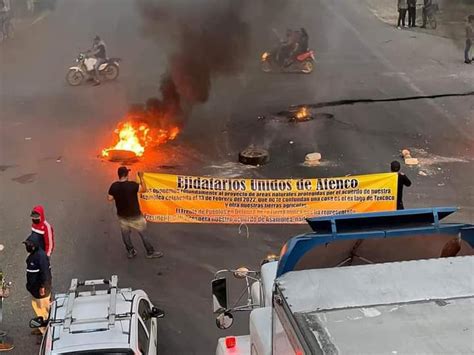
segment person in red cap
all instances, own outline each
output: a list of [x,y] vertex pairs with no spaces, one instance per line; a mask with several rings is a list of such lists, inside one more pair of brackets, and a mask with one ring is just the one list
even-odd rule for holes
[[45,252],[48,257],[50,258],[55,246],[54,233],[53,227],[46,221],[45,217],[44,208],[40,205],[34,207],[31,213],[32,223],[32,231],[42,236],[43,242],[39,245]]
[[147,254],[146,258],[159,258],[163,256],[162,252],[156,251],[145,233],[146,229],[146,221],[141,212],[138,200],[138,193],[147,191],[141,174],[139,172],[140,184],[134,181],[129,181],[129,169],[124,166],[120,166],[117,171],[119,179],[110,186],[108,193],[108,201],[115,201],[123,242],[127,250],[128,258],[133,258],[138,254],[132,243],[131,238],[131,233],[134,229],[141,238]]

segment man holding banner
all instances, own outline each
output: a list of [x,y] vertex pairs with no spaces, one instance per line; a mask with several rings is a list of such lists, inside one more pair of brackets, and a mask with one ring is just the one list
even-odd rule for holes
[[411,182],[410,180],[404,173],[400,172],[401,166],[399,162],[397,161],[392,161],[391,166],[391,172],[397,173],[398,175],[397,192],[397,210],[402,210],[404,209],[403,198],[403,190],[404,186],[410,187],[411,186]]
[[140,175],[140,184],[133,181],[129,181],[129,169],[122,165],[118,170],[118,174],[119,180],[115,182],[110,186],[108,194],[108,201],[115,201],[123,242],[127,250],[127,255],[130,260],[138,254],[131,240],[131,233],[134,229],[141,238],[147,253],[146,258],[159,258],[163,256],[162,252],[156,251],[145,233],[146,229],[146,221],[141,212],[138,200],[138,192],[146,192],[146,187]]

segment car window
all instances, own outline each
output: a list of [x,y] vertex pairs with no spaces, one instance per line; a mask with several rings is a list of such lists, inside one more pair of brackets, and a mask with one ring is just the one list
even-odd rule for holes
[[149,342],[149,334],[145,328],[145,327],[142,321],[139,316],[138,323],[138,347],[141,352],[143,355],[148,354]]
[[147,300],[143,299],[139,301],[138,312],[140,317],[145,325],[147,329],[148,333],[150,333],[151,329],[151,318],[150,314],[151,310],[150,304]]

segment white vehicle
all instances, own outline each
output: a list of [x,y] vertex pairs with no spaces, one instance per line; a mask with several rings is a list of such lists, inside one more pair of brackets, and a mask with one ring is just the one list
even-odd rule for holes
[[[84,79],[92,79],[94,75],[94,66],[97,61],[94,57],[90,57],[83,53],[80,53],[76,60],[77,66],[70,67],[66,76],[66,80],[70,86],[77,86],[83,83]],[[99,74],[103,77],[108,80],[114,80],[118,78],[119,74],[119,66],[120,58],[108,58],[107,61],[99,66]]]
[[[157,354],[158,318],[164,317],[164,312],[154,307],[146,293],[142,290],[133,290],[129,288],[117,288],[118,277],[114,275],[110,280],[95,280],[79,281],[73,278],[69,291],[65,294],[58,294],[51,306],[49,320],[43,320],[41,316],[31,320],[30,327],[35,328],[46,327],[46,332],[43,338],[39,354],[43,355],[64,354],[108,354],[123,355],[146,354],[153,355]],[[81,286],[91,290],[78,292]],[[97,286],[107,286],[102,290],[96,290]]]
[[[307,219],[314,232],[292,238],[283,246],[279,260],[265,259],[259,271],[251,271],[246,268],[219,271],[212,282],[213,302],[218,328],[227,329],[232,325],[234,311],[250,310],[249,335],[229,336],[218,340],[216,354],[264,355],[351,354],[385,354],[474,353],[474,285],[472,274],[474,267],[474,225],[461,223],[440,223],[441,219],[454,212],[454,208],[435,208],[336,216]],[[228,304],[228,293],[226,273],[246,281],[244,289],[233,305]],[[385,250],[396,251],[390,255],[391,260],[381,260]],[[248,296],[245,304],[238,305],[246,291]],[[418,259],[418,251],[422,251],[422,259]]]

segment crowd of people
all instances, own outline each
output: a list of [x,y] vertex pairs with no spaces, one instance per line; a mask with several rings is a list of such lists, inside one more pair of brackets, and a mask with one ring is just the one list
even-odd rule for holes
[[[417,27],[416,21],[417,15],[417,0],[397,0],[397,6],[399,14],[397,24],[397,29],[408,28],[412,28]],[[467,17],[466,30],[466,36],[464,56],[464,62],[467,64],[471,64],[474,60],[471,56],[471,50],[474,39],[474,15],[470,15]],[[423,0],[422,13],[422,23],[421,28],[426,28],[429,18],[432,18],[438,9],[437,3],[433,0]],[[407,19],[407,13],[408,15],[408,22]]]
[[[399,15],[398,19],[397,26],[400,29],[404,27],[417,27],[416,21],[417,15],[417,0],[397,0],[398,9]],[[421,28],[426,28],[428,19],[433,13],[437,11],[438,7],[436,3],[432,0],[423,0],[422,13],[422,23]],[[408,23],[406,21],[408,13]]]

